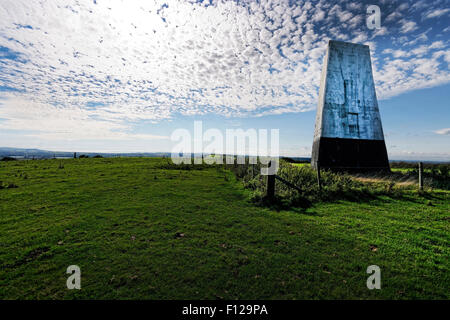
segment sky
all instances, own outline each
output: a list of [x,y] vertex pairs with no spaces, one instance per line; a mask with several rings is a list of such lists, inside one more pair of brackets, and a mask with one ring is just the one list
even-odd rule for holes
[[[182,1],[84,0],[74,1],[0,0],[0,147],[37,148],[59,151],[112,152],[170,152],[173,145],[169,135],[178,127],[193,131],[194,120],[202,120],[204,128],[280,129],[280,153],[289,156],[310,156],[323,57],[329,40],[338,40],[370,45],[373,73],[388,153],[391,159],[450,160],[450,0],[388,1]],[[368,29],[366,22],[368,5],[380,6],[381,24],[379,29]]]

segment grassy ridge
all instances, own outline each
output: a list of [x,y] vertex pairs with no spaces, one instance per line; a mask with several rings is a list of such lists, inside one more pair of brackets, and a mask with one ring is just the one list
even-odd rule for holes
[[[373,298],[450,298],[449,193],[445,191],[428,193],[424,198],[412,192],[399,199],[383,196],[361,202],[339,201],[314,205],[306,209],[295,209],[279,212],[256,206],[249,201],[250,195],[232,173],[221,168],[202,167],[198,170],[176,170],[165,159],[119,159],[83,159],[5,162],[0,164],[0,181],[18,186],[0,190],[0,299],[27,298],[52,299],[90,298],[185,299],[248,299],[271,298],[275,299],[344,298],[356,299]],[[380,266],[382,273],[382,290],[369,291],[366,287],[366,267],[373,264]],[[81,290],[67,290],[65,269],[72,264],[80,266],[82,274]]]

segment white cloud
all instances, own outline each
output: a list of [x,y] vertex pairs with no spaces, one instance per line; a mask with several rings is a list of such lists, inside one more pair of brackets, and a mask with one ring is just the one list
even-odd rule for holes
[[425,19],[433,18],[438,17],[439,17],[446,14],[450,12],[450,9],[448,8],[444,8],[446,9],[434,9],[428,12],[424,15]]
[[403,33],[408,33],[418,29],[417,23],[413,21],[409,21],[402,19],[400,22],[402,25],[400,29],[400,32]]
[[450,135],[450,128],[443,128],[445,129],[436,130],[435,133],[441,135]]
[[423,42],[428,40],[428,38],[427,33],[431,31],[432,29],[433,28],[429,28],[429,29],[415,37],[414,39],[405,44],[409,46],[414,45],[419,42]]
[[400,18],[401,16],[402,18],[402,14],[400,12],[396,11],[395,11],[391,13],[386,17],[385,22],[391,22],[396,20]]
[[[141,120],[156,121],[172,118],[176,115],[200,115],[210,113],[228,116],[257,116],[311,110],[316,104],[323,56],[329,38],[371,44],[378,97],[385,98],[410,90],[450,82],[448,68],[439,67],[441,57],[447,58],[448,44],[444,42],[406,50],[395,48],[383,52],[392,58],[386,62],[376,57],[381,53],[375,46],[374,38],[386,36],[390,30],[386,27],[369,33],[365,25],[364,6],[357,4],[340,5],[324,1],[297,3],[264,1],[247,4],[230,1],[215,1],[211,6],[174,0],[165,5],[160,1],[147,1],[140,3],[116,0],[91,2],[83,1],[66,1],[63,5],[55,1],[1,0],[0,5],[0,46],[5,47],[17,55],[18,59],[0,58],[0,85],[17,89],[8,93],[0,106],[0,118],[9,120],[0,122],[1,128],[15,130],[36,130],[76,136],[80,138],[97,137],[132,137],[133,123]],[[416,39],[412,32],[420,27],[413,21],[401,20],[405,43]],[[385,20],[397,19],[397,14],[391,14]],[[424,42],[429,40],[425,33],[420,39]]]
[[90,140],[94,139],[105,140],[128,140],[135,139],[152,140],[169,139],[165,136],[145,134],[133,134],[128,131],[128,125],[114,115],[111,110],[88,110],[74,106],[57,107],[44,103],[31,101],[16,97],[10,97],[1,109],[2,122],[0,120],[0,129],[5,129],[21,131],[26,130],[25,136],[37,136],[49,140],[56,140],[63,139],[67,141],[76,140]]

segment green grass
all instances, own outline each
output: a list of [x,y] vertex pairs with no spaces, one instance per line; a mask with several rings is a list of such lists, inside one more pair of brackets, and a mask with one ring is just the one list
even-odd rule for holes
[[391,168],[391,171],[396,172],[398,172],[405,173],[411,172],[415,169],[409,168]]
[[[114,299],[366,299],[450,299],[450,232],[449,191],[436,191],[420,196],[414,192],[407,193],[401,198],[380,197],[360,202],[342,201],[316,204],[305,210],[276,211],[256,206],[249,201],[249,194],[231,173],[220,168],[202,168],[198,170],[174,170],[166,165],[166,159],[119,158],[28,161],[14,161],[0,164],[0,181],[18,186],[0,190],[0,299],[71,299],[75,298]],[[366,267],[374,264],[381,267],[382,290],[368,290],[366,286]],[[65,268],[74,264],[81,267],[81,290],[67,290]]]
[[[411,173],[418,169],[414,168],[400,168],[392,167],[391,170],[393,172],[407,173]],[[424,172],[429,173],[431,172],[431,170],[425,167]]]
[[290,164],[296,167],[310,167],[310,163],[292,163]]

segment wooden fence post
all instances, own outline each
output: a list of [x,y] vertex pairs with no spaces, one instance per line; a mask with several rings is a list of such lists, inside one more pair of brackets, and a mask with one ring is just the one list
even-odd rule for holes
[[321,190],[321,181],[320,168],[320,164],[318,160],[317,162],[317,181],[319,190]]
[[[268,174],[267,177],[267,193],[266,195],[269,200],[273,200],[275,196],[275,175],[273,174]],[[269,168],[271,165],[271,160],[268,165]]]
[[423,163],[421,162],[419,162],[419,190],[422,191],[423,191]]

